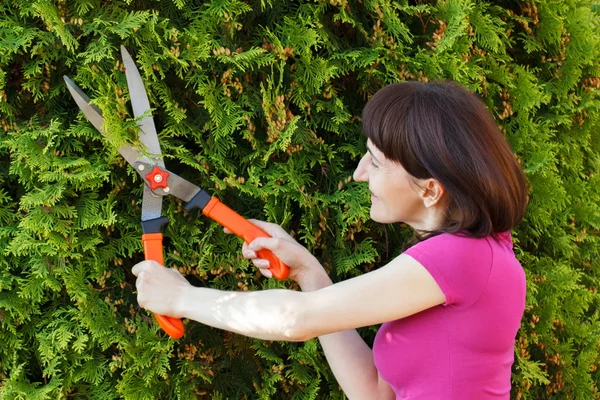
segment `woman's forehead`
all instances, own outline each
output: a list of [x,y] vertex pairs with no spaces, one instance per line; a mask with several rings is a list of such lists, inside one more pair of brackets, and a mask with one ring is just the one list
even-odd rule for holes
[[381,160],[382,162],[385,158],[385,156],[381,150],[375,146],[375,144],[371,141],[370,137],[368,140],[367,138],[367,148],[370,153],[376,158]]

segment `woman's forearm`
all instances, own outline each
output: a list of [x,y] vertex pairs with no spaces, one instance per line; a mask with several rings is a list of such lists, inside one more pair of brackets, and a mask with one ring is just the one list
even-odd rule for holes
[[179,298],[179,315],[210,326],[241,334],[247,336],[267,340],[298,341],[311,339],[305,327],[315,323],[305,323],[312,313],[306,306],[314,303],[307,300],[310,292],[332,284],[330,277],[322,270],[317,273],[306,275],[300,284],[304,292],[280,289],[276,289],[252,292],[233,292],[188,286]]
[[277,289],[252,292],[230,292],[189,286],[181,296],[180,305],[180,315],[207,325],[247,336],[265,340],[298,341],[303,340],[298,328],[298,311],[302,309],[303,293],[290,290]]

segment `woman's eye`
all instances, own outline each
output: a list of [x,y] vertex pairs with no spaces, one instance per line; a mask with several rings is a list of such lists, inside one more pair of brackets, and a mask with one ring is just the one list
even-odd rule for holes
[[371,161],[371,165],[376,168],[378,168],[378,166],[372,159]]

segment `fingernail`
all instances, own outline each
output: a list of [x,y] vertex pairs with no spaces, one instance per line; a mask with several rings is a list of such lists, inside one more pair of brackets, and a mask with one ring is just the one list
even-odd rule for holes
[[265,270],[261,270],[262,275],[266,277],[267,278],[272,278],[272,272],[270,270],[266,269]]
[[250,251],[248,254],[250,258],[256,258],[257,256],[257,255],[254,251]]

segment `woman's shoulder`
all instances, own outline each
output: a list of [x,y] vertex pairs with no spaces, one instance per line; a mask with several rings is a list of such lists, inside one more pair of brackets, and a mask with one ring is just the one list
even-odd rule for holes
[[[486,286],[495,264],[517,263],[512,248],[510,232],[499,234],[478,238],[462,234],[455,234],[443,233],[423,240],[411,247],[403,253],[418,261],[434,278],[446,296],[446,305],[455,304],[471,304],[482,292]],[[512,268],[500,268],[499,270],[508,271]]]
[[416,243],[407,249],[404,253],[410,255],[418,253],[437,257],[450,257],[455,258],[464,255],[471,258],[474,254],[487,255],[491,255],[495,247],[499,246],[504,249],[508,249],[512,251],[512,238],[510,232],[505,232],[497,233],[484,237],[473,237],[463,233],[443,233],[429,237]]
[[420,240],[411,247],[429,245],[437,245],[445,243],[468,243],[492,241],[497,241],[503,243],[512,243],[512,237],[510,231],[506,231],[498,233],[493,233],[490,235],[482,237],[474,237],[465,232],[451,233],[440,233]]

